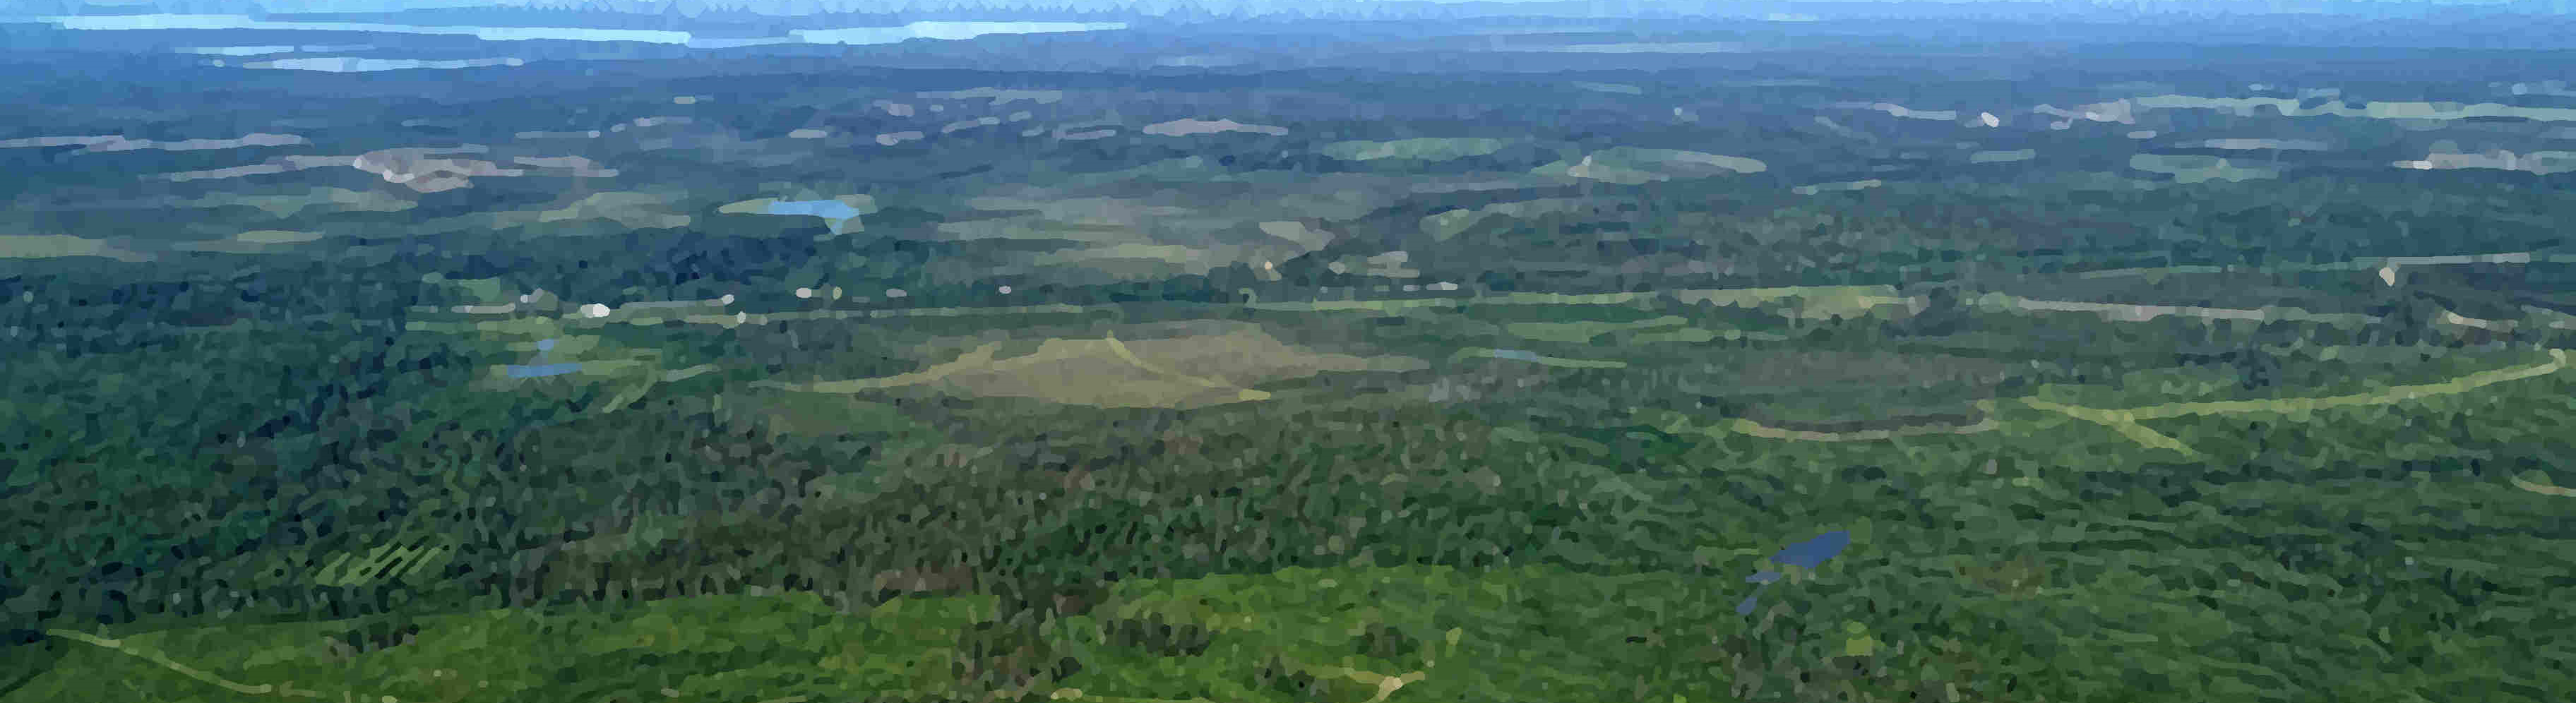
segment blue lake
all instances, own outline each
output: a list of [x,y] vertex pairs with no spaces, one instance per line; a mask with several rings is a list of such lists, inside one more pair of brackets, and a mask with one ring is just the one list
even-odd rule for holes
[[554,376],[572,373],[580,370],[580,364],[572,362],[532,365],[512,365],[507,368],[508,376],[512,378],[532,378]]
[[[1770,561],[1777,564],[1813,569],[1844,551],[1852,540],[1848,531],[1836,530],[1790,545],[1771,556]],[[1779,572],[1764,570],[1747,577],[1745,582],[1769,585],[1785,576]],[[1736,610],[1740,614],[1750,614],[1756,606],[1758,597],[1750,595],[1740,602]]]
[[764,212],[773,215],[789,215],[814,216],[832,220],[845,220],[857,217],[863,214],[860,210],[839,200],[812,200],[808,201],[772,201]]

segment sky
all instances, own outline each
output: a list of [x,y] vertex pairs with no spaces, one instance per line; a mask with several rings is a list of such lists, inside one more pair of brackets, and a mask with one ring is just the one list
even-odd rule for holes
[[[2576,0],[1833,0],[1825,3],[1793,0],[937,0],[679,0],[689,4],[743,7],[768,14],[799,14],[817,9],[885,11],[908,7],[950,9],[959,7],[1031,5],[1090,9],[1155,8],[1193,1],[1208,8],[1295,9],[1302,10],[1441,5],[1522,6],[1592,16],[1628,14],[1638,7],[1706,14],[1759,16],[1786,7],[1827,16],[1849,11],[1880,15],[1899,13],[1907,6],[1941,6],[1954,9],[1966,5],[2026,6],[2070,10],[2109,8],[2204,14],[2214,13],[2321,12],[2337,14],[2402,14],[2432,8],[2504,8],[2526,13],[2565,14],[2576,12]],[[668,0],[0,0],[0,9],[119,5],[151,7],[172,12],[202,12],[253,4],[273,12],[369,12],[452,7],[527,5],[555,6],[601,3],[622,8],[652,8]]]

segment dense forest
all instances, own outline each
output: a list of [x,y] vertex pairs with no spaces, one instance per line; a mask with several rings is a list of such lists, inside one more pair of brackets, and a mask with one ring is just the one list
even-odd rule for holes
[[[89,31],[12,23],[1,74],[0,264],[0,700],[217,701],[283,696],[414,701],[2553,700],[2576,688],[2576,520],[2569,517],[2576,253],[2565,246],[2576,91],[2548,77],[2561,52],[2088,44],[2038,48],[1708,23],[1645,31],[1386,20],[990,34],[859,46],[485,38],[339,26]],[[591,29],[786,37],[807,27],[714,15],[583,21]],[[418,27],[547,9],[412,14]]]

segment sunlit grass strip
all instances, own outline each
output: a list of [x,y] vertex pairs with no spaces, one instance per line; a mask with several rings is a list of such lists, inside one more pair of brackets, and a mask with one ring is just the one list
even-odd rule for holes
[[1531,322],[1511,323],[1504,326],[1505,332],[1521,338],[1560,343],[1585,343],[1604,334],[1626,330],[1651,330],[1686,325],[1688,320],[1681,317],[1668,315],[1645,320],[1626,322],[1577,321],[1571,322]]
[[2248,308],[2225,308],[2108,303],[2084,301],[2040,300],[1991,292],[1975,299],[1979,306],[2012,312],[2084,312],[2097,314],[2112,321],[2144,322],[2167,316],[2249,321],[2292,321],[2355,325],[2382,321],[2380,317],[2358,314],[2316,313],[2301,309],[2282,307]]
[[665,372],[661,376],[661,381],[666,383],[679,381],[721,369],[717,364],[707,363]]
[[1629,365],[1625,362],[1610,360],[1591,360],[1546,356],[1523,351],[1482,348],[1467,348],[1459,351],[1453,358],[1485,358],[1520,361],[1554,367],[1584,369],[1624,369]]
[[1845,432],[1829,432],[1785,429],[1764,425],[1748,419],[1736,419],[1724,424],[1723,428],[1742,434],[1772,439],[1819,442],[1883,441],[1904,437],[1935,435],[1966,435],[1998,430],[2001,424],[1990,417],[1965,425],[1916,425],[1887,429],[1862,430]]
[[1764,332],[1748,332],[1734,329],[1712,330],[1694,327],[1668,331],[1658,331],[1638,333],[1628,337],[1628,343],[1635,345],[1643,345],[1667,343],[1696,344],[1722,339],[1730,341],[1745,340],[1778,342],[1791,340],[1788,335]]
[[934,383],[960,372],[985,368],[991,364],[1001,343],[990,343],[964,353],[954,360],[918,371],[883,377],[816,382],[803,384],[788,384],[772,382],[754,383],[755,386],[768,387],[772,386],[818,393],[852,393],[896,387]]
[[[1382,703],[1391,695],[1405,686],[1422,680],[1428,676],[1424,671],[1412,671],[1397,677],[1347,667],[1325,666],[1321,667],[1299,667],[1305,674],[1326,678],[1347,678],[1376,688],[1376,692],[1364,703]],[[1052,692],[1046,697],[1052,700],[1106,703],[1219,703],[1207,698],[1169,699],[1092,695],[1075,688],[1064,688]]]
[[1047,697],[1052,700],[1099,703],[1220,703],[1213,700],[1204,698],[1172,699],[1108,696],[1087,694],[1077,689],[1068,688],[1056,690]]
[[2537,483],[2517,477],[2510,479],[2511,484],[2520,489],[2545,495],[2576,498],[2576,489],[2552,485]]
[[2543,255],[2532,252],[2503,253],[2402,257],[2367,257],[2324,263],[2285,262],[2256,265],[2183,265],[2163,267],[2136,267],[2087,271],[2075,275],[2084,279],[2181,274],[2258,273],[2347,271],[2367,271],[2385,267],[2410,266],[2458,265],[2481,263],[2576,263],[2576,255],[2553,254]]
[[2458,394],[2494,384],[2543,376],[2563,370],[2567,362],[2567,351],[2552,349],[2550,353],[2552,361],[2533,365],[2474,373],[2443,382],[2393,387],[2376,392],[2325,397],[2176,403],[2116,410],[2135,420],[2160,419],[2210,414],[2275,413],[2294,413],[2355,406],[2383,405],[2437,396]]
[[[2001,424],[1991,416],[1963,425],[1924,424],[1894,428],[1835,432],[1796,430],[1774,427],[1743,418],[1730,419],[1711,426],[1693,426],[1684,415],[1676,413],[1657,413],[1669,419],[1657,426],[1668,432],[1713,435],[1738,434],[1785,441],[1831,442],[1885,441],[1908,437],[1944,435],[1965,435],[1982,433],[2001,429]],[[1991,412],[1992,401],[1979,401],[1978,408]]]
[[397,580],[417,572],[450,552],[450,547],[425,536],[419,539],[380,545],[371,549],[361,557],[344,552],[315,572],[314,581],[320,585],[337,587],[354,586]]
[[[2028,398],[2020,399],[2025,405],[2104,425],[2141,446],[2200,456],[2191,446],[2139,423],[2146,420],[2217,414],[2272,413],[2291,414],[2346,407],[2391,404],[2435,396],[2459,394],[2498,383],[2544,376],[2566,368],[2567,352],[2551,349],[2552,361],[2534,365],[2473,373],[2444,382],[2394,387],[2377,392],[2326,397],[2177,403],[2122,409],[2093,408]],[[1677,418],[1670,429],[1693,429],[1702,434],[1720,431],[1779,440],[1824,442],[1883,441],[1901,437],[1940,434],[1971,434],[1999,429],[1998,423],[1991,417],[1966,426],[1924,426],[1845,432],[1802,431],[1773,427],[1739,417],[1709,428],[1689,428]],[[2517,481],[2515,485],[2544,494],[2576,496],[2576,490]]]
[[647,369],[640,377],[640,383],[620,391],[608,401],[595,407],[594,412],[600,414],[612,413],[625,408],[641,399],[659,385],[664,379],[657,369]]
[[2137,444],[2148,448],[2169,450],[2196,457],[2200,455],[2187,445],[2176,439],[2158,432],[2139,423],[2137,417],[2130,411],[2099,409],[2055,403],[2036,399],[2023,399],[2024,403],[2034,408],[2056,412],[2109,427]]
[[1293,301],[1253,304],[1246,307],[1260,310],[1306,312],[1361,310],[1390,311],[1409,309],[1458,307],[1499,304],[1546,305],[1611,305],[1631,303],[1650,298],[1657,294],[1649,293],[1565,294],[1545,293],[1514,293],[1495,296],[1438,297],[1331,301]]
[[2292,414],[2347,407],[2385,405],[2436,396],[2459,394],[2494,384],[2548,375],[2566,368],[2566,351],[2552,349],[2550,363],[2473,373],[2445,382],[2394,387],[2377,392],[2324,397],[2175,403],[2124,409],[2091,408],[2026,398],[2022,402],[2034,408],[2052,411],[2108,426],[2143,446],[2173,450],[2197,456],[2186,444],[2139,424],[2142,420],[2175,418],[2200,415],[2266,413]]
[[1139,358],[1114,336],[1105,336],[1103,341],[1114,355],[1132,366],[1150,373],[1171,378],[1214,389],[1232,389],[1237,391],[1240,398],[1247,401],[1265,400],[1271,396],[1267,392],[1245,388],[1238,388],[1228,384],[1164,369]]
[[1706,302],[1719,305],[1744,306],[1794,298],[1839,298],[1864,306],[1905,303],[1893,286],[1793,286],[1789,287],[1715,289],[1689,289],[1654,292],[1629,292],[1596,294],[1510,293],[1495,295],[1372,300],[1328,301],[1290,301],[1248,305],[1254,309],[1289,311],[1375,310],[1385,311],[1432,307],[1459,307],[1475,305],[1615,305],[1632,303],[1660,297],[1687,304]]
[[1416,671],[1399,676],[1391,676],[1345,667],[1328,667],[1327,671],[1308,670],[1309,675],[1328,675],[1348,678],[1377,688],[1377,693],[1369,699],[1366,703],[1380,703],[1404,686],[1421,680],[1427,676],[1424,672]]
[[[54,629],[46,631],[49,636],[79,642],[140,659],[195,680],[245,695],[268,695],[320,699],[323,695],[317,691],[298,689],[272,684],[251,685],[229,680],[206,671],[176,662],[160,652],[131,647],[124,642],[70,630]],[[392,696],[367,696],[365,700],[398,703]]]

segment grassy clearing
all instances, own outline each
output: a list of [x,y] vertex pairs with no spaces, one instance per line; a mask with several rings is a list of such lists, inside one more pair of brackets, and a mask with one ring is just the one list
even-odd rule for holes
[[954,360],[909,373],[885,377],[795,384],[773,382],[764,385],[818,393],[856,393],[925,385],[959,395],[1033,398],[1072,405],[1137,408],[1184,408],[1270,399],[1270,394],[1249,386],[1334,372],[1399,371],[1421,368],[1420,362],[1398,357],[1373,358],[1316,352],[1292,347],[1252,327],[1222,333],[1128,341],[1111,336],[1092,340],[1048,339],[1027,355],[997,358],[1003,343],[981,345]]

